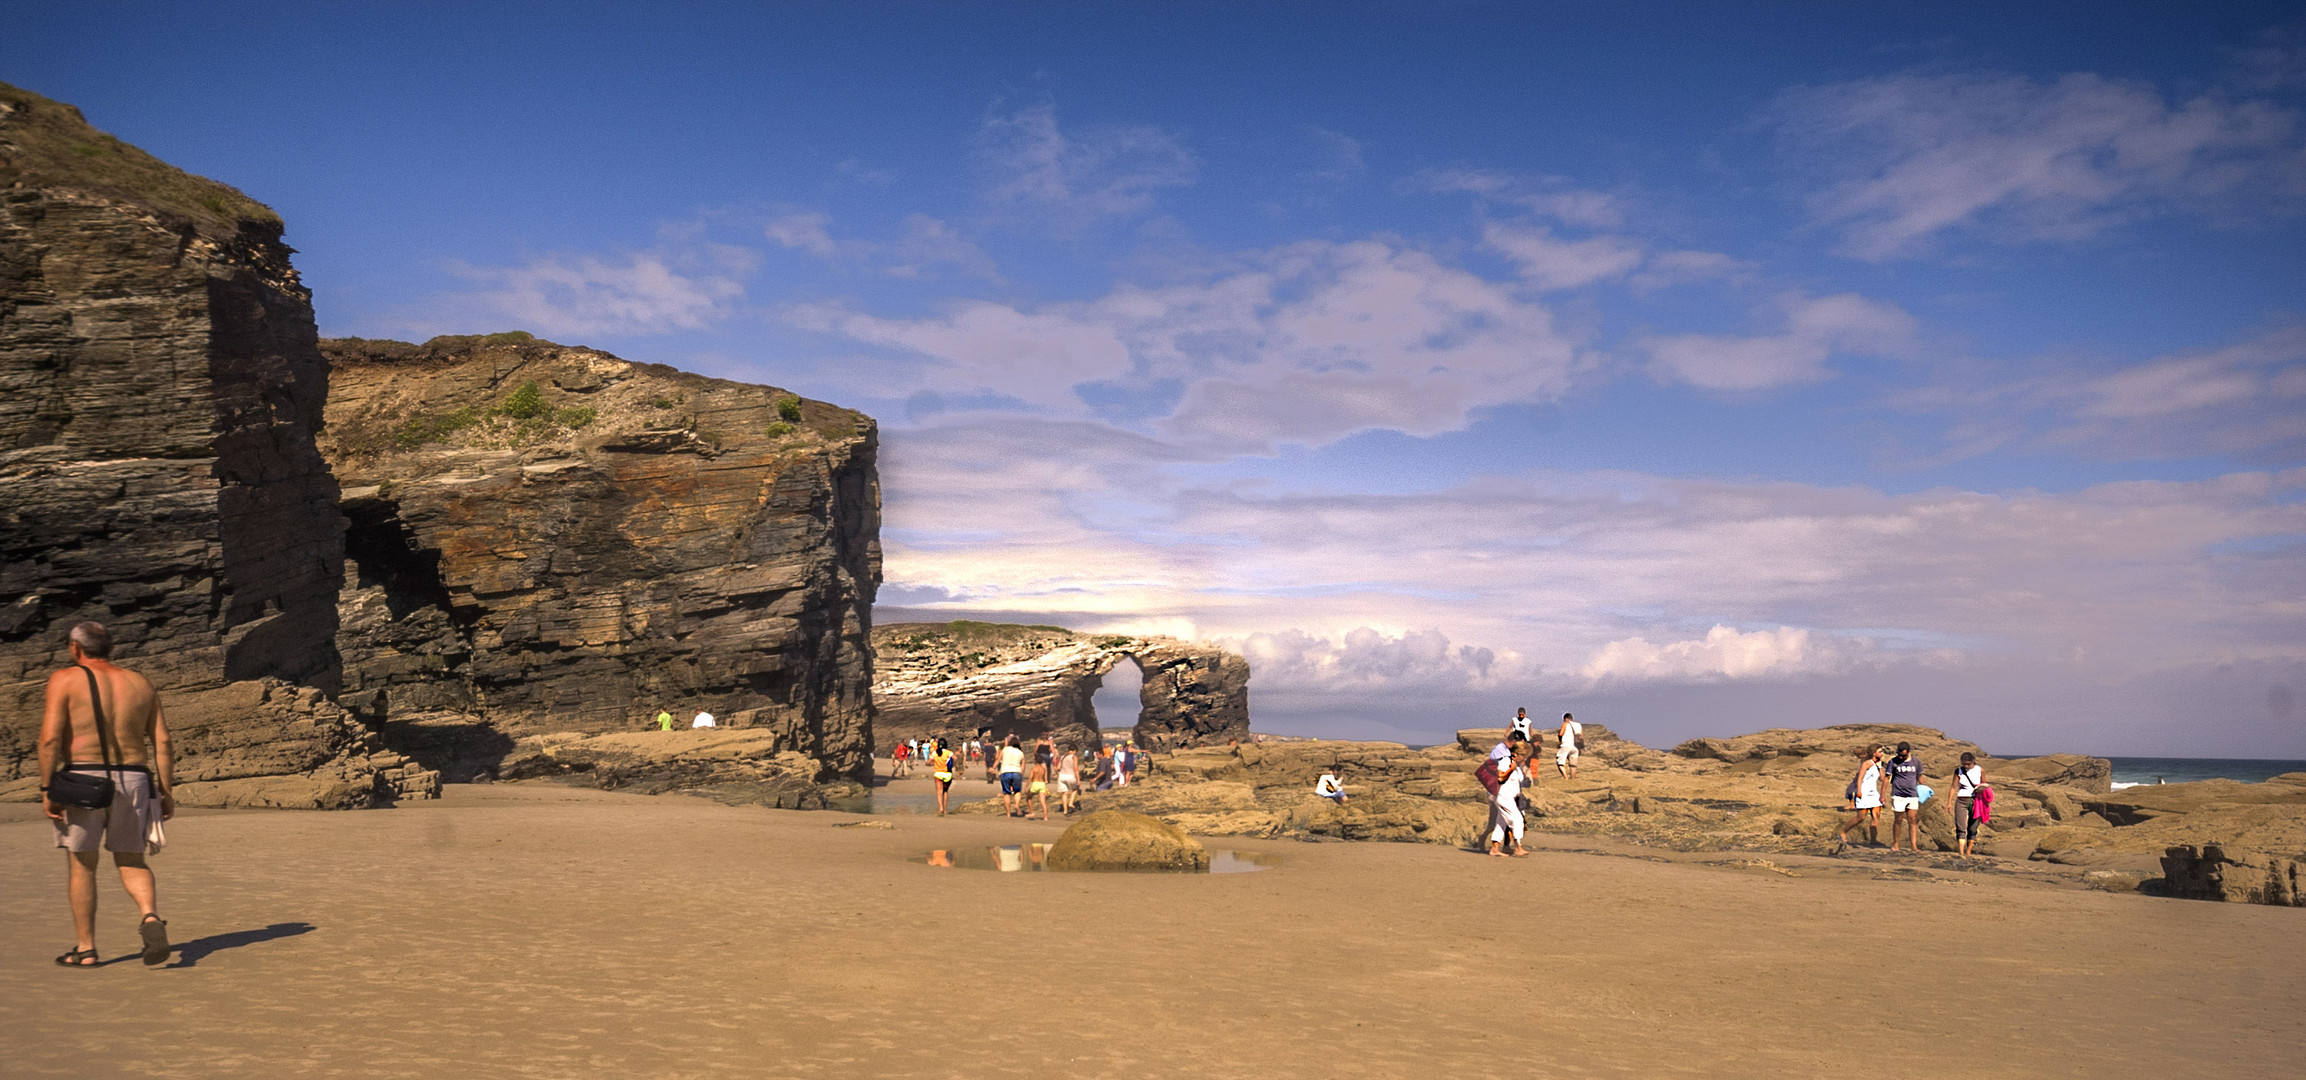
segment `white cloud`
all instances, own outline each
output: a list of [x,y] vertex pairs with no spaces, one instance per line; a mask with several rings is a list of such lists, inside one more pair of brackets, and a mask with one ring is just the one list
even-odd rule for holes
[[1102,219],[1134,216],[1149,210],[1158,189],[1191,184],[1198,163],[1174,135],[1153,127],[1105,126],[1070,132],[1060,129],[1053,106],[1039,105],[989,119],[978,136],[981,155],[993,172],[993,185],[986,196],[993,204],[1032,215],[1037,222],[1058,227],[1082,227]]
[[1887,404],[1918,413],[1950,414],[1954,419],[1941,460],[1956,460],[2008,447],[2100,457],[2192,457],[2208,454],[2234,454],[2266,460],[2293,460],[2306,445],[2306,325],[2295,324],[2267,330],[2235,344],[2181,351],[2111,368],[2066,362],[2033,362],[2024,377],[1996,377],[1992,372],[1888,397]]
[[1654,644],[1640,635],[1610,642],[1596,650],[1580,670],[1590,680],[1703,680],[1829,674],[1847,670],[1855,654],[1872,651],[1873,642],[1864,638],[1842,639],[1792,627],[1744,632],[1718,623],[1702,638]]
[[1615,236],[1599,236],[1578,240],[1559,240],[1546,228],[1494,223],[1483,229],[1484,242],[1516,262],[1523,280],[1543,291],[1573,289],[1624,276],[1643,263],[1646,254],[1640,244]]
[[1467,193],[1492,202],[1519,207],[1570,226],[1590,228],[1613,228],[1622,225],[1627,212],[1621,198],[1604,192],[1575,188],[1565,178],[1548,176],[1526,176],[1495,170],[1471,169],[1439,169],[1420,172],[1405,182],[1408,189],[1437,193]]
[[1024,308],[978,301],[961,302],[928,319],[886,319],[821,306],[794,309],[789,316],[797,325],[877,345],[913,350],[941,362],[922,372],[920,388],[1005,395],[1061,415],[1086,415],[1076,387],[1101,380],[1177,387],[1173,407],[1152,426],[1176,439],[1255,450],[1280,442],[1322,443],[1376,427],[1426,435],[1460,428],[1481,407],[1554,398],[1566,390],[1579,361],[1575,341],[1555,326],[1550,309],[1422,252],[1376,241],[1301,244],[1243,257],[1228,274],[1157,288],[1123,285],[1099,300]]
[[1873,261],[1914,254],[1944,232],[1960,229],[2011,242],[2084,239],[2125,221],[2162,213],[2235,210],[2245,214],[2296,210],[2306,195],[2306,154],[2295,113],[2270,102],[2206,94],[2174,105],[2152,86],[2084,73],[2042,83],[2017,75],[1898,75],[1788,91],[1776,103],[1780,130],[1804,168],[1832,179],[1809,199],[1816,220],[1841,230],[1844,252]]
[[1062,414],[1080,413],[1084,407],[1073,389],[1077,384],[1126,374],[1131,366],[1129,351],[1112,327],[1062,313],[1027,313],[1008,306],[980,301],[952,302],[943,316],[914,320],[880,318],[829,305],[801,306],[788,310],[787,319],[802,328],[837,334],[865,343],[911,350],[940,362],[906,390],[931,388],[1002,395]]
[[706,246],[680,258],[664,253],[640,253],[608,258],[590,255],[550,255],[513,268],[454,267],[454,273],[488,287],[445,304],[445,314],[454,319],[500,319],[551,337],[570,338],[614,334],[647,334],[699,328],[725,317],[744,292],[740,277],[750,269],[751,257],[735,248]]
[[1826,362],[1836,355],[1897,356],[1911,351],[1916,328],[1913,318],[1896,305],[1851,294],[1814,298],[1791,292],[1780,296],[1775,305],[1785,325],[1781,333],[1753,336],[1690,334],[1643,336],[1636,342],[1653,357],[1653,370],[1661,376],[1713,391],[1749,391],[1821,381],[1832,376]]
[[830,256],[838,249],[827,229],[831,218],[820,211],[787,214],[772,220],[763,228],[767,238],[789,249],[798,249],[820,256]]

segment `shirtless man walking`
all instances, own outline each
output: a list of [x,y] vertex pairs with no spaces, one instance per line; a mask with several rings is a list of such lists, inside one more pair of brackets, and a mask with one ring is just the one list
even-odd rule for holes
[[[62,966],[92,968],[99,963],[94,943],[99,849],[111,850],[123,887],[141,910],[142,961],[148,966],[165,962],[169,949],[164,921],[156,914],[156,883],[145,857],[147,832],[152,823],[174,816],[171,749],[163,712],[154,690],[145,677],[110,663],[111,635],[101,623],[83,622],[71,628],[69,647],[75,665],[53,673],[48,681],[38,751],[44,811],[55,823],[56,845],[67,852],[69,897],[77,936],[75,949],[55,959]],[[109,808],[87,809],[55,802],[47,782],[61,771],[110,776],[115,790]],[[98,716],[107,730],[100,735]]]

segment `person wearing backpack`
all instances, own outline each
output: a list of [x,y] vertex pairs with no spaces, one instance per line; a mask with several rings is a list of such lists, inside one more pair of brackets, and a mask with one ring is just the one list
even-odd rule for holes
[[[1960,757],[1960,764],[1955,775],[1954,835],[1960,857],[1971,857],[1978,824],[1985,819],[1977,814],[1980,793],[1984,786],[1981,768],[1977,765],[1974,753],[1965,752]],[[1990,808],[1991,798],[1990,794],[1984,796],[1985,803]]]
[[[1530,778],[1531,753],[1525,742],[1514,748],[1501,772],[1500,783],[1493,795],[1488,854],[1497,857],[1523,857],[1530,854],[1522,842],[1526,824],[1517,802],[1523,786]],[[1511,841],[1511,852],[1502,850],[1502,844]]]
[[1476,768],[1475,775],[1491,798],[1493,803],[1488,820],[1482,828],[1482,835],[1489,833],[1498,822],[1494,802],[1505,773],[1516,752],[1528,744],[1523,734],[1517,730],[1509,730],[1505,738],[1492,749],[1481,765]]
[[1566,778],[1575,779],[1582,750],[1582,724],[1574,719],[1573,715],[1565,712],[1559,730],[1560,745],[1557,751],[1556,760],[1557,771]]

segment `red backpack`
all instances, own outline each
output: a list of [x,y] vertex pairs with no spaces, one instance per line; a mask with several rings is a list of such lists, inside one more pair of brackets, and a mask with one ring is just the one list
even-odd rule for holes
[[1488,758],[1475,770],[1475,775],[1490,795],[1495,796],[1500,790],[1503,778],[1496,766],[1496,758]]

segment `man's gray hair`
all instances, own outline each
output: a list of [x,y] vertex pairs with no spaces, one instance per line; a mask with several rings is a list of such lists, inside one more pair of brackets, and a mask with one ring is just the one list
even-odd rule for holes
[[73,626],[69,633],[70,641],[79,646],[84,655],[96,658],[108,658],[113,646],[113,640],[110,632],[103,624],[92,621],[84,621]]

